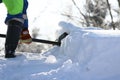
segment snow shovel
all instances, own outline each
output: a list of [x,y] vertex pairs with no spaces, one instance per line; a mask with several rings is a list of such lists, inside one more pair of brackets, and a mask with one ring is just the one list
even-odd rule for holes
[[[39,39],[32,38],[32,41],[35,42],[43,43],[55,45],[60,46],[61,44],[61,40],[67,36],[68,35],[65,31],[64,33],[60,35],[58,39],[55,41],[51,41],[47,40]],[[0,34],[0,37],[5,38],[7,36],[4,34]]]

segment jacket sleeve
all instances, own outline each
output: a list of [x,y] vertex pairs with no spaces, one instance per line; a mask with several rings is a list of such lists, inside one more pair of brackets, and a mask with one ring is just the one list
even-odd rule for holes
[[0,0],[0,3],[2,3],[2,0]]

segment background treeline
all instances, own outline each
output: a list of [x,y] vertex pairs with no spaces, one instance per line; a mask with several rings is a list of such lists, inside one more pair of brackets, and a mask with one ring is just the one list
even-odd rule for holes
[[[67,17],[68,19],[77,23],[78,24],[82,25],[84,27],[94,26],[95,27],[100,27],[104,29],[120,29],[120,0],[117,0],[118,3],[115,5],[118,5],[118,8],[114,9],[116,8],[113,8],[112,3],[110,4],[109,0],[85,0],[86,2],[83,6],[84,9],[81,10],[80,8],[82,7],[78,4],[82,1],[78,0],[79,1],[74,0],[71,0],[73,4],[76,8],[78,10],[79,14],[78,13],[76,18],[76,16],[73,16],[72,8],[70,6],[69,12],[65,13],[67,12],[62,13],[62,15]],[[114,16],[115,13],[118,16]]]

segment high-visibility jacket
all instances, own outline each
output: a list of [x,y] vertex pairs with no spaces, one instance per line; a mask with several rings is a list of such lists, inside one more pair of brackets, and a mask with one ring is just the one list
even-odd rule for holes
[[23,9],[23,7],[24,1],[22,0],[2,0],[2,1],[5,5],[7,8],[8,13],[11,15],[15,15],[21,13],[22,13]]
[[[26,12],[28,5],[28,1],[26,0],[0,0],[0,2],[4,3],[7,9],[7,14],[8,12],[5,22],[6,23],[10,20],[14,18],[16,18],[20,20],[23,20],[24,26],[27,27],[28,27],[28,23],[27,14],[27,10]],[[25,16],[26,16],[26,17],[25,18]]]

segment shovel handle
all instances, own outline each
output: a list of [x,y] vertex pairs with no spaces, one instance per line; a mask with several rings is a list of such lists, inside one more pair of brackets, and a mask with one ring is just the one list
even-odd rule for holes
[[[32,38],[32,41],[35,42],[43,43],[56,45],[59,46],[60,46],[61,43],[59,42],[51,41],[47,40],[39,39]],[[7,36],[4,34],[0,34],[0,37],[5,38]]]

